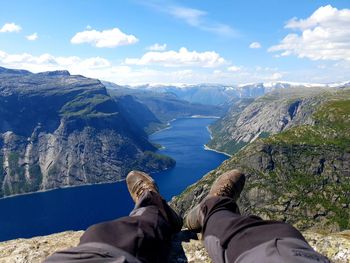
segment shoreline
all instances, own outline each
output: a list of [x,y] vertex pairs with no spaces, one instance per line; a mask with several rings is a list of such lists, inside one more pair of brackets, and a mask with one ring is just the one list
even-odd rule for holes
[[126,180],[127,179],[120,179],[120,180],[112,182],[91,183],[87,184],[79,185],[74,185],[64,186],[57,188],[43,190],[39,190],[34,192],[23,193],[17,194],[12,195],[3,197],[0,198],[0,202],[3,200],[11,198],[19,197],[21,196],[37,194],[50,192],[53,191],[79,187],[86,187],[100,185],[104,185],[110,184],[119,183]]
[[171,124],[172,122],[177,120],[178,119],[173,119],[171,120],[164,125],[166,125],[165,127],[150,134],[147,136],[149,137],[157,133],[171,128]]
[[219,116],[205,115],[193,115],[188,118],[202,118],[206,119],[204,118],[211,119],[217,119],[221,118]]
[[[34,192],[22,193],[12,195],[8,196],[0,197],[0,202],[3,200],[13,198],[29,195],[38,194],[66,189],[80,187],[86,187],[98,185],[119,183],[123,181],[125,181],[125,177],[124,179],[120,179],[116,181],[110,182],[92,183],[80,185],[69,185],[51,189],[39,190]],[[173,122],[180,119],[197,118],[220,118],[216,116],[213,116],[193,115],[196,116],[201,116],[199,117],[195,117],[189,116],[191,117],[185,117],[174,119],[173,119],[166,124],[170,126],[168,126],[162,129],[151,134],[150,136],[159,132],[170,129],[172,127],[171,124]],[[212,149],[204,145],[204,149],[207,150],[213,151],[219,153],[229,156],[231,156],[229,154]],[[161,148],[157,150],[163,150],[167,147],[162,146],[161,147]],[[211,137],[211,133],[207,126],[208,131]]]
[[229,154],[228,153],[216,150],[209,147],[205,144],[204,145],[204,149],[208,151],[211,151],[225,155],[229,157],[230,157],[234,156]]

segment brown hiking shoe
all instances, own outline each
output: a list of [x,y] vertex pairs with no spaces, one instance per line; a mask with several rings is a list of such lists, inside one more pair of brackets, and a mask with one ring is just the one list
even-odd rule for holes
[[[189,211],[185,218],[185,226],[190,230],[194,232],[201,232],[203,225],[204,217],[203,213],[201,209],[201,205],[208,197],[215,196],[229,197],[233,199],[234,202],[236,202],[238,198],[244,187],[245,181],[245,176],[237,170],[231,170],[219,176],[213,184],[208,194],[201,203],[197,205]],[[238,207],[237,208],[237,212],[239,212]]]
[[235,203],[236,202],[240,195],[244,187],[245,181],[245,175],[239,171],[237,170],[231,170],[219,176],[213,184],[209,192],[208,196],[216,196],[229,197],[233,199]]
[[151,191],[156,193],[160,193],[159,192],[158,188],[154,180],[147,174],[143,172],[139,171],[132,171],[127,175],[126,180],[127,186],[130,194],[134,202],[137,203],[139,199],[145,191]]
[[187,227],[187,229],[193,232],[199,233],[202,229],[204,218],[203,212],[202,212],[201,208],[201,204],[206,198],[202,200],[202,202],[198,204],[188,212],[189,213],[185,216],[184,223],[185,227]]

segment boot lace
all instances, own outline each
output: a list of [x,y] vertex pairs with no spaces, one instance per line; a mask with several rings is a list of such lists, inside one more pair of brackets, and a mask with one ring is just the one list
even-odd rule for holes
[[133,191],[134,193],[137,198],[140,198],[143,193],[148,190],[149,191],[153,190],[152,189],[151,185],[150,185],[144,181],[143,180],[139,180],[141,181],[136,182],[134,186],[133,187]]
[[219,188],[218,193],[218,195],[229,196],[233,195],[232,186],[231,184],[224,184],[223,186]]

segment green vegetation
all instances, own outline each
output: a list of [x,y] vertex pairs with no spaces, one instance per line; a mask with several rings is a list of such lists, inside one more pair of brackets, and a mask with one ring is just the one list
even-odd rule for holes
[[315,125],[304,125],[293,128],[267,139],[267,142],[274,143],[291,144],[314,145],[312,146],[327,145],[333,145],[345,149],[350,148],[350,98],[345,100],[339,100],[326,102],[321,108],[314,113]]
[[[0,195],[10,195],[16,193],[20,193],[31,192],[39,190],[42,180],[42,176],[39,164],[30,165],[29,171],[30,175],[30,179],[25,177],[25,170],[24,165],[20,165],[19,158],[19,154],[16,152],[12,152],[8,154],[9,164],[10,177],[11,185],[11,190],[7,183],[5,184],[3,193],[1,190]],[[3,172],[1,173],[0,182],[4,181],[3,180]],[[1,157],[0,160],[1,162],[3,157]],[[2,162],[1,167],[2,169]]]
[[145,151],[143,155],[132,163],[131,162],[130,169],[130,170],[137,169],[142,169],[146,171],[151,171],[162,170],[173,167],[175,165],[175,161],[171,158],[167,156],[159,154],[149,151]]
[[263,131],[263,133],[262,131],[259,135],[259,138],[265,139],[263,138],[268,138],[271,134],[268,132]]
[[337,225],[342,229],[348,229],[350,226],[350,213],[343,210],[350,204],[350,178],[342,178],[341,182],[332,181],[325,175],[294,172],[276,172],[263,173],[259,171],[254,171],[253,173],[258,176],[247,185],[246,191],[250,191],[255,188],[264,190],[267,194],[265,195],[264,206],[252,208],[252,212],[272,218],[282,220],[286,219],[300,228],[305,229],[312,227],[319,216],[327,216],[327,219],[323,219],[322,224],[326,228],[332,225]]
[[49,168],[48,173],[48,177],[57,177],[57,175],[59,171],[59,169],[54,165],[53,165]]
[[10,175],[12,183],[12,192],[15,193],[22,193],[27,191],[28,187],[25,176],[25,171],[24,166],[20,166],[19,163],[19,154],[15,152],[11,152],[8,157],[9,161],[9,163]]
[[3,196],[7,196],[12,194],[11,190],[10,189],[8,184],[6,184],[4,185]]
[[30,191],[35,191],[39,190],[42,182],[43,177],[42,175],[40,166],[37,164],[33,164],[35,165],[30,166],[29,171],[31,178],[31,183],[29,192]]
[[227,141],[222,145],[219,144],[222,143],[222,137],[218,135],[215,135],[215,138],[211,140],[208,144],[209,147],[211,148],[218,149],[218,150],[223,152],[232,154],[236,153],[246,145],[247,145],[247,143],[242,141],[239,142],[232,140]]
[[150,135],[151,134],[155,133],[156,132],[166,128],[167,126],[168,128],[168,125],[164,123],[158,123],[152,122],[145,128],[145,132]]
[[87,96],[86,94],[81,94],[83,95],[78,96],[73,100],[65,104],[60,111],[61,116],[70,117],[90,118],[99,117],[105,117],[115,115],[119,113],[111,111],[110,106],[114,103],[110,97],[106,95],[99,94],[91,96]]

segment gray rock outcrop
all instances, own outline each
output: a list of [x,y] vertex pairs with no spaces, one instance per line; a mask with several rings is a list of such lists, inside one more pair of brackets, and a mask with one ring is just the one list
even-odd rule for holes
[[[0,263],[40,263],[48,256],[56,251],[62,250],[71,247],[76,246],[83,231],[69,231],[56,234],[28,239],[18,239],[0,243]],[[323,234],[312,232],[304,232],[303,234],[309,243],[315,250],[328,257],[333,263],[347,263],[350,259],[350,231],[346,231],[332,234]],[[170,262],[175,263],[181,263],[185,262],[194,263],[208,263],[212,262],[209,257],[201,241],[195,238],[194,234],[190,235],[185,231],[174,237],[173,246]]]
[[336,92],[336,89],[326,88],[304,88],[290,87],[292,88],[278,90],[254,100],[250,99],[242,99],[234,102],[228,113],[210,127],[213,139],[208,143],[208,147],[231,154],[236,152],[246,145],[258,138],[268,137],[270,135],[276,134],[295,126],[313,124],[312,114],[319,105],[325,100],[325,96]]

